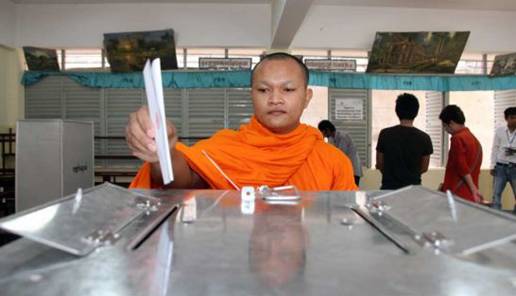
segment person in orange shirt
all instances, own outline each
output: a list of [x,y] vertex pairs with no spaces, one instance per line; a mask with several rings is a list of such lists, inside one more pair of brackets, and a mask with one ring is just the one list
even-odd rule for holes
[[[308,88],[309,73],[307,67],[295,57],[286,53],[274,53],[265,56],[253,69],[251,79],[251,92],[254,108],[254,114],[248,124],[242,125],[238,131],[226,129],[217,132],[210,139],[199,141],[190,148],[178,142],[175,126],[169,121],[167,127],[175,180],[165,188],[190,188],[239,189],[243,186],[256,186],[265,185],[272,186],[295,185],[301,190],[356,190],[351,162],[340,150],[324,142],[322,135],[316,128],[300,123],[300,117],[312,98],[312,90]],[[148,110],[145,106],[130,115],[126,131],[127,142],[134,155],[145,161],[131,184],[130,188],[160,188],[164,186],[161,175],[154,136]]]
[[444,181],[441,187],[442,192],[449,190],[454,194],[473,202],[482,203],[484,198],[479,191],[478,184],[481,162],[482,164],[482,148],[480,143],[477,139],[465,125],[465,117],[461,109],[455,105],[448,105],[440,113],[439,118],[442,122],[444,130],[452,135],[450,142],[450,148],[445,173]]

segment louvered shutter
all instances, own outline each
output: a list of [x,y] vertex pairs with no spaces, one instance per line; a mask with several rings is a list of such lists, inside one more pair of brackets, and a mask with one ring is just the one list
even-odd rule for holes
[[[124,136],[129,114],[139,109],[143,104],[143,90],[139,89],[105,89],[105,121],[106,125],[105,136]],[[131,153],[124,138],[117,140],[107,140],[105,154],[108,155],[130,155]],[[110,160],[108,164],[110,166],[136,166],[140,163],[139,161],[125,160]]]
[[184,122],[187,118],[183,109],[183,105],[186,104],[186,100],[184,97],[184,90],[180,89],[176,89],[164,88],[164,95],[165,113],[168,119],[175,125],[177,134],[181,138],[183,135]]
[[227,125],[228,128],[238,130],[241,125],[249,122],[250,119],[254,112],[250,91],[251,90],[247,88],[235,89],[227,89],[228,114]]
[[[99,136],[102,134],[101,125],[102,118],[101,117],[101,90],[96,88],[91,88],[82,86],[70,79],[63,77],[63,94],[64,118],[69,119],[81,120],[94,122],[94,132],[95,136]],[[102,154],[102,147],[100,141],[94,141],[95,145],[95,154]]]
[[425,129],[427,133],[431,138],[434,151],[430,158],[430,167],[439,167],[443,166],[445,158],[445,153],[442,152],[448,149],[446,143],[447,137],[444,133],[441,122],[439,118],[439,115],[444,106],[444,97],[442,92],[425,92],[426,116],[426,120]]
[[62,108],[62,89],[63,77],[57,76],[50,76],[41,80],[40,82],[25,88],[25,118],[30,119],[55,118],[62,118],[63,113]]
[[509,90],[505,91],[494,91],[494,108],[495,128],[497,127],[506,125],[504,114],[505,109],[512,107],[516,107],[516,90]]
[[[352,139],[361,159],[362,165],[370,166],[371,160],[369,150],[371,144],[370,141],[370,122],[369,115],[370,102],[369,97],[370,91],[363,89],[330,89],[328,91],[329,102],[328,106],[329,110],[329,119],[335,126],[338,131],[342,131],[348,134]],[[335,114],[340,110],[337,105],[342,104],[342,103],[353,107],[355,111],[349,116]]]
[[[225,119],[226,115],[225,108],[225,89],[190,89],[185,91],[188,103],[188,120],[187,118],[188,127],[183,129],[183,135],[189,137],[209,137],[219,130],[225,127]],[[191,144],[196,141],[192,141]]]

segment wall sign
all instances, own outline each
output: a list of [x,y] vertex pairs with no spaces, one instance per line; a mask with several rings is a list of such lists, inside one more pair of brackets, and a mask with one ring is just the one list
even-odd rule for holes
[[356,72],[356,60],[349,60],[341,59],[337,60],[333,59],[305,59],[305,64],[309,69],[318,70],[335,71],[352,72]]
[[199,57],[199,68],[202,69],[230,70],[251,69],[252,63],[252,58],[219,58]]
[[363,99],[337,98],[335,100],[335,119],[339,120],[350,121],[360,121],[364,120],[364,116]]

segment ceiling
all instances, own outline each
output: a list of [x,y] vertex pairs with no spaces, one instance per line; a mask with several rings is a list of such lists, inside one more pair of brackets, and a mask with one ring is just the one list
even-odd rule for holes
[[413,8],[453,9],[470,10],[512,10],[516,11],[516,1],[512,0],[493,0],[489,1],[483,0],[317,0],[314,2],[318,4],[329,5],[360,6],[394,7]]
[[[326,5],[359,6],[394,7],[413,8],[455,9],[468,10],[497,10],[508,11],[506,10],[516,11],[516,1],[512,0],[492,0],[488,1],[484,0],[315,0],[313,4]],[[81,4],[104,3],[193,3],[197,4],[208,3],[233,4],[268,4],[274,0],[151,0],[147,1],[137,0],[11,0],[12,2],[22,4]]]
[[56,3],[67,4],[84,4],[101,3],[105,4],[110,3],[180,3],[201,4],[205,3],[238,4],[266,4],[271,3],[271,0],[151,0],[147,1],[137,0],[79,0],[11,0],[12,2],[17,3],[26,4],[24,3],[39,4],[52,4]]
[[[147,0],[6,0],[20,4],[18,16],[21,25],[17,37],[20,43],[40,43],[52,47],[67,46],[95,47],[98,41],[97,35],[105,31],[136,31],[169,25],[170,12],[175,12],[175,29],[182,32],[183,36],[196,36],[182,39],[183,44],[201,46],[231,46],[279,48],[289,48],[295,45],[300,48],[341,48],[358,49],[369,48],[375,31],[473,31],[468,46],[469,52],[512,52],[516,46],[513,29],[516,24],[516,0],[410,0]],[[173,6],[159,11],[155,20],[149,20],[140,14],[140,5],[122,5],[126,3],[138,3],[142,5],[149,3],[180,3],[185,5],[185,12],[176,12]],[[205,16],[206,20],[198,23],[213,28],[214,32],[199,35],[189,18],[188,13]],[[68,34],[75,34],[74,30],[62,30],[63,24],[80,28],[86,27],[80,41]],[[231,33],[226,39],[213,37],[220,33],[220,27]],[[100,18],[97,22],[82,14],[83,10]],[[120,4],[116,5],[105,5],[106,9],[99,11],[97,6],[87,4]],[[86,4],[80,13],[74,8],[74,4]],[[59,32],[55,38],[47,38],[48,32]],[[45,5],[53,3],[70,4],[57,6]],[[130,15],[132,20],[123,21],[126,15]],[[113,15],[113,21],[107,15]],[[187,4],[200,4],[191,6]]]

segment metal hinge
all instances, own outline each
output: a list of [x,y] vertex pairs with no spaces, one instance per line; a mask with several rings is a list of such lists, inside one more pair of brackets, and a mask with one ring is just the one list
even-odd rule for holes
[[84,238],[86,242],[95,246],[100,246],[113,245],[120,237],[119,233],[114,233],[109,230],[106,230],[98,229]]
[[428,247],[428,246],[432,247],[437,250],[446,251],[448,248],[453,242],[449,239],[445,237],[442,233],[435,231],[431,232],[424,232],[421,234],[416,235],[414,238],[418,244],[424,247]]

